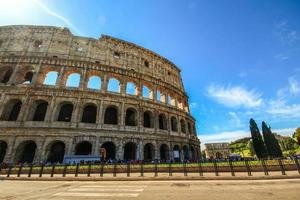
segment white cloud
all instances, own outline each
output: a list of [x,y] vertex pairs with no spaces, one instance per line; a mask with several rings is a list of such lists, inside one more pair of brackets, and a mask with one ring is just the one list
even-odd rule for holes
[[300,39],[299,33],[295,30],[291,29],[288,23],[289,22],[285,20],[281,20],[283,21],[280,21],[275,24],[276,32],[275,32],[280,41],[283,45],[292,45]]
[[230,126],[237,128],[241,127],[242,125],[241,121],[237,114],[234,112],[229,112],[228,114],[230,118],[230,121],[229,119]]
[[81,31],[72,23],[71,24],[70,20],[61,15],[56,12],[52,10],[44,4],[38,0],[33,0],[33,2],[37,4],[40,8],[50,15],[60,20],[75,31],[77,33],[75,34],[83,35]]
[[271,114],[276,117],[276,116],[282,118],[296,118],[300,117],[300,104],[297,104],[287,105],[286,101],[281,99],[282,100],[271,100],[269,103],[269,108],[265,111],[270,114]]
[[207,89],[207,95],[212,98],[219,103],[224,105],[228,107],[244,107],[249,108],[258,107],[263,104],[263,99],[261,98],[261,94],[258,93],[254,90],[248,90],[240,86],[228,86],[226,87],[218,85],[211,84]]
[[286,55],[282,54],[278,54],[274,56],[276,59],[283,61],[283,60],[287,60],[289,57]]
[[294,77],[290,77],[288,80],[289,84],[289,91],[292,95],[296,95],[300,93],[300,84]]
[[195,108],[199,107],[198,106],[197,102],[191,102],[189,106],[191,109]]

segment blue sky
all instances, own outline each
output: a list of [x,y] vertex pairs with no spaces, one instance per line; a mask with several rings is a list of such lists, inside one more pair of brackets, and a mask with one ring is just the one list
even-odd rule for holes
[[134,0],[105,1],[97,0],[0,0],[0,25],[19,24],[29,24],[63,26],[69,27],[74,34],[91,37],[99,38],[101,34],[106,34],[132,42],[152,50],[169,59],[182,69],[182,75],[186,91],[189,95],[192,114],[196,118],[198,135],[203,142],[228,141],[250,135],[248,126],[249,118],[255,118],[259,125],[263,119],[276,131],[283,134],[292,134],[295,128],[300,126],[300,0],[201,0],[197,1],[189,0],[154,0],[150,1]]

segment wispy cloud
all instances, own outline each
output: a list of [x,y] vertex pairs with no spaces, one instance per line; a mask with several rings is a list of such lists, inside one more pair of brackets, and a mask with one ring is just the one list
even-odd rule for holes
[[281,99],[276,99],[278,100],[272,100],[269,102],[269,106],[266,112],[273,115],[273,117],[284,118],[288,119],[293,118],[300,118],[300,104],[293,104],[289,105],[285,100]]
[[282,20],[275,23],[275,32],[280,41],[283,45],[292,45],[300,39],[300,37],[299,32],[293,29],[289,26],[288,21],[284,20]]
[[241,121],[241,120],[237,114],[238,113],[232,112],[230,112],[228,113],[229,117],[229,126],[236,127],[234,128],[239,128],[243,126],[242,122]]
[[56,12],[52,10],[46,5],[38,0],[33,0],[34,4],[35,3],[43,10],[48,14],[60,20],[65,24],[75,31],[76,34],[83,35],[81,31],[68,19]]
[[257,92],[254,90],[247,90],[246,88],[239,86],[226,86],[228,87],[212,84],[207,88],[207,95],[213,99],[217,102],[224,105],[228,107],[240,107],[251,108],[260,106],[263,102],[263,99],[261,98],[261,94]]

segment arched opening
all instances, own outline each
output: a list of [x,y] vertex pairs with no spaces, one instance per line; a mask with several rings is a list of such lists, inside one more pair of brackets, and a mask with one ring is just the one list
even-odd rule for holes
[[37,146],[35,142],[33,141],[23,141],[18,147],[16,153],[16,155],[15,159],[16,163],[32,163],[34,159],[35,154]]
[[79,87],[80,83],[80,74],[78,73],[72,73],[68,76],[67,80],[66,85],[68,87]]
[[137,147],[135,143],[131,142],[129,142],[125,144],[124,149],[124,160],[136,160],[136,151]]
[[181,157],[181,153],[180,148],[178,145],[174,145],[173,150],[173,156],[175,161],[180,161]]
[[109,160],[111,160],[109,159],[113,160],[115,159],[116,149],[116,148],[113,142],[104,142],[106,143],[102,144],[101,148],[104,148],[106,151],[106,158],[104,159]]
[[126,87],[126,94],[135,95],[137,95],[136,85],[132,82],[127,82]]
[[178,132],[178,128],[177,121],[176,117],[172,116],[171,119],[171,130],[174,132]]
[[108,88],[106,89],[110,92],[113,92],[120,93],[120,84],[119,80],[115,79],[116,78],[113,78],[109,79],[108,84]]
[[150,88],[149,90],[149,87],[148,87],[144,85],[143,84],[142,91],[142,96],[145,98],[152,99],[153,97],[153,92]]
[[154,160],[155,156],[155,149],[153,144],[149,143],[147,143],[144,147],[144,160],[146,161],[150,161]]
[[159,117],[159,129],[163,130],[167,130],[167,120],[165,115],[164,114],[160,114]]
[[44,101],[38,101],[36,107],[33,117],[32,121],[44,121],[46,115],[48,104],[48,102]]
[[58,120],[56,121],[59,121],[70,122],[72,117],[73,109],[73,104],[71,103],[66,103],[62,105],[61,106],[60,111],[58,116]]
[[9,69],[5,71],[1,77],[1,83],[5,83],[4,84],[8,82],[12,74],[13,71],[10,67]]
[[97,111],[97,107],[94,105],[87,105],[86,107],[85,105],[82,116],[82,120],[81,121],[85,123],[95,123],[96,121]]
[[76,146],[75,151],[75,155],[90,155],[92,152],[92,145],[91,143],[87,141],[85,141],[78,143]]
[[187,123],[188,127],[188,133],[191,134],[192,133],[191,126],[190,122]]
[[188,146],[184,145],[183,148],[183,152],[184,160],[186,160],[190,159],[189,153],[189,149]]
[[52,144],[50,147],[49,152],[47,158],[47,162],[54,163],[62,163],[64,158],[65,150],[65,144],[61,141],[57,141],[53,143]]
[[110,106],[106,108],[104,118],[104,124],[110,124],[117,125],[118,123],[118,111],[116,107]]
[[191,145],[190,149],[191,153],[191,158],[192,160],[196,160],[196,154],[195,150]]
[[136,110],[132,108],[128,108],[126,111],[125,124],[127,126],[135,126],[137,125],[136,114]]
[[152,128],[154,127],[153,123],[153,119],[152,114],[150,111],[145,111],[144,114],[144,118],[143,116],[144,122],[144,127],[148,128]]
[[33,76],[33,72],[30,71],[25,74],[23,84],[30,84],[32,81]]
[[160,159],[165,161],[166,160],[170,159],[169,158],[169,149],[168,145],[164,144],[163,143],[160,147]]
[[216,152],[216,157],[215,155],[216,159],[222,159],[223,157],[222,153],[218,152]]
[[21,109],[22,103],[20,100],[11,100],[5,105],[1,119],[5,121],[15,121],[17,120]]
[[52,86],[56,85],[56,83],[58,76],[58,72],[56,71],[51,71],[47,73],[44,80],[43,84],[46,85],[52,85]]
[[184,120],[182,119],[180,120],[181,132],[186,133],[186,124]]
[[7,143],[4,141],[0,141],[0,165],[2,163],[5,157],[7,148]]
[[100,90],[101,88],[101,78],[97,76],[91,76],[89,79],[88,83],[87,88],[91,89]]

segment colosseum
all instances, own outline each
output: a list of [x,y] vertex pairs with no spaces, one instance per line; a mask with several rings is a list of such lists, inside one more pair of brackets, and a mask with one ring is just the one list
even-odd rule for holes
[[135,44],[109,36],[103,35],[98,39],[75,36],[67,28],[44,26],[25,26],[0,26],[0,162],[15,163],[62,162],[65,155],[99,155],[99,148],[106,148],[106,159],[129,160],[182,160],[186,159],[195,160],[200,157],[200,142],[196,135],[195,120],[191,115],[188,104],[188,97],[184,88],[180,73],[180,69],[167,59],[149,50]]

